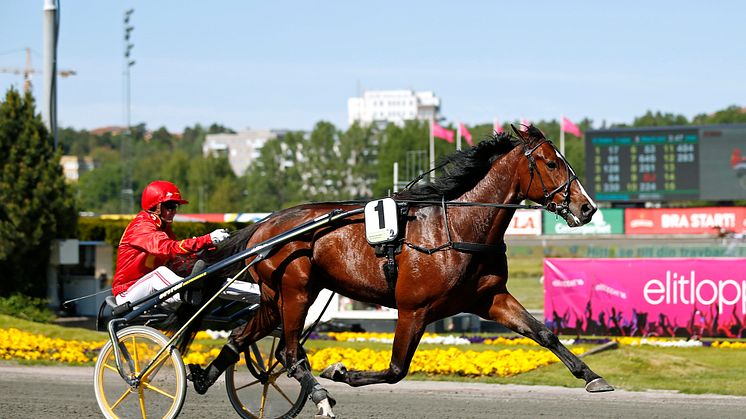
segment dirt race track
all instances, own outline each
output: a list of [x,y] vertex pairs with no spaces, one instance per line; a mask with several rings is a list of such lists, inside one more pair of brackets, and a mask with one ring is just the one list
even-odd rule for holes
[[[684,395],[667,392],[632,392],[620,391],[594,395],[586,393],[581,387],[571,389],[543,386],[492,385],[448,382],[407,381],[394,385],[379,385],[357,388],[321,380],[339,402],[334,412],[341,418],[531,418],[539,417],[564,418],[746,418],[746,397],[737,397],[710,395]],[[0,418],[78,418],[101,417],[93,392],[93,367],[29,367],[0,363]],[[226,396],[224,385],[220,381],[204,396],[200,396],[190,389],[180,418],[224,417],[237,417]],[[313,418],[315,412],[309,402],[299,418]]]

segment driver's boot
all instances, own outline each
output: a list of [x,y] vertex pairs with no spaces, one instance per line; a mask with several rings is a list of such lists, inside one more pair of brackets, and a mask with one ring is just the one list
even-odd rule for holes
[[229,341],[221,350],[219,354],[210,364],[206,369],[202,369],[198,364],[188,364],[189,374],[188,372],[187,379],[193,382],[195,390],[198,394],[204,395],[209,388],[220,376],[227,368],[234,364],[240,359],[240,355],[237,349],[233,343]]

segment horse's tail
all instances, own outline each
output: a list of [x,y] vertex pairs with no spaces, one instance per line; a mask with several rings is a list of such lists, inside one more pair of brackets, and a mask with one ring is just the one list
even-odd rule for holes
[[[202,301],[197,304],[186,302],[181,304],[167,321],[164,327],[166,334],[173,335],[194,315],[205,302],[219,290],[225,279],[238,273],[244,265],[244,261],[239,261],[217,271],[201,282],[201,289]],[[216,249],[199,256],[208,265],[216,263],[243,250],[251,237],[259,227],[260,223],[255,223],[233,233],[229,238],[219,244]],[[209,309],[202,312],[185,330],[175,344],[182,355],[186,354],[192,341],[201,327],[202,321]],[[199,272],[206,265],[196,265]]]

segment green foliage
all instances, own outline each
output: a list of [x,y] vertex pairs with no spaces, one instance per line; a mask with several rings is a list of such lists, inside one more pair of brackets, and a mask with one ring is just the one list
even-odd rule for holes
[[655,112],[647,111],[643,116],[635,118],[632,127],[647,127],[672,126],[689,125],[689,122],[685,116],[681,115],[677,115],[670,113],[662,113],[659,111]]
[[746,110],[739,106],[733,105],[722,110],[718,111],[713,114],[702,114],[698,115],[693,118],[693,124],[703,125],[712,124],[723,124],[746,123]]
[[[181,212],[255,212],[274,211],[294,205],[311,201],[361,199],[385,196],[393,191],[393,164],[398,162],[400,187],[429,169],[429,133],[427,121],[408,121],[402,126],[395,125],[366,127],[354,124],[344,131],[322,120],[309,132],[288,132],[266,142],[245,174],[234,175],[225,157],[206,157],[201,153],[206,134],[233,131],[220,125],[186,127],[181,136],[172,134],[162,127],[148,134],[143,123],[132,128],[132,155],[128,163],[132,168],[135,204],[139,202],[141,190],[154,179],[165,179],[176,183],[191,204]],[[95,171],[82,175],[78,187],[77,200],[80,210],[101,213],[118,213],[124,165],[121,158],[122,135],[93,135],[87,131],[61,130],[61,139],[65,152],[93,157],[97,165]],[[746,112],[737,105],[714,113],[698,115],[690,121],[683,115],[650,110],[630,123],[615,126],[662,126],[700,124],[746,123]],[[584,140],[565,134],[565,155],[580,179],[584,181]],[[560,130],[558,120],[544,120],[533,123],[559,146]],[[491,122],[468,127],[476,143],[490,138],[494,130]],[[438,138],[434,140],[436,161],[455,151],[455,145]],[[592,128],[593,122],[587,118],[577,122],[582,132]],[[510,122],[505,122],[502,129],[511,132]],[[455,125],[443,125],[453,130]]]
[[3,274],[3,279],[0,283],[0,295],[9,295],[15,291],[33,295],[42,295],[46,287],[46,262],[49,258],[51,239],[64,238],[73,233],[77,217],[70,188],[65,184],[59,160],[61,155],[53,149],[53,141],[35,110],[34,101],[30,93],[23,95],[11,88],[0,106],[0,203],[0,270]]
[[48,303],[47,299],[29,297],[21,294],[14,294],[8,297],[0,297],[0,315],[7,315],[26,320],[41,323],[50,323],[55,319],[55,315],[53,311],[47,307]]
[[[77,238],[82,241],[103,241],[112,245],[117,246],[130,220],[113,219],[103,219],[87,217],[81,217],[77,226]],[[200,236],[219,228],[225,228],[230,231],[240,229],[247,225],[243,223],[175,222],[172,225],[172,229],[178,238],[184,238]]]
[[371,197],[373,184],[377,177],[376,162],[378,156],[377,139],[372,127],[362,127],[356,122],[346,132],[340,133],[339,157],[342,193],[340,198],[358,199]]
[[302,188],[303,182],[302,169],[298,158],[302,151],[304,140],[302,132],[289,132],[282,137],[268,140],[261,149],[260,155],[249,168],[245,177],[247,211],[274,211],[290,205],[302,202]]

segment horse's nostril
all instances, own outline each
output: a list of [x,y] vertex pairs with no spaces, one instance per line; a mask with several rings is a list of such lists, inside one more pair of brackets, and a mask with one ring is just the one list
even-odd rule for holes
[[592,206],[588,204],[583,204],[581,207],[581,212],[583,216],[589,217],[595,212],[595,208]]

